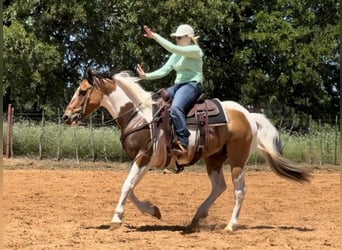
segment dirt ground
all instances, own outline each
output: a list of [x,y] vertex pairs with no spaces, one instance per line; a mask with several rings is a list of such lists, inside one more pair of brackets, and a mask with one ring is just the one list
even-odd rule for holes
[[128,201],[123,225],[118,230],[108,227],[128,169],[128,164],[104,163],[83,163],[47,161],[38,161],[30,159],[18,159],[14,160],[4,160],[3,183],[4,209],[4,249],[167,249],[321,249],[340,249],[340,172],[329,167],[313,168],[314,179],[310,185],[302,185],[287,181],[266,170],[250,169],[246,171],[247,194],[240,216],[240,226],[237,231],[231,234],[222,231],[230,219],[234,201],[229,169],[224,170],[228,187],[209,211],[209,215],[201,224],[198,232],[184,233],[197,208],[211,191],[210,183],[202,167],[188,169],[180,174],[164,174],[160,171],[150,171],[136,189],[137,196],[143,200],[149,200],[161,208],[162,220],[140,213],[132,203]]

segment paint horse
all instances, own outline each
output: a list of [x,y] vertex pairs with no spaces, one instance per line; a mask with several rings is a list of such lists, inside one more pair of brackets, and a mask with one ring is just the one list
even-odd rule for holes
[[[127,153],[132,160],[132,165],[122,188],[120,197],[111,222],[114,227],[122,224],[126,201],[130,199],[140,211],[160,219],[161,215],[159,208],[148,201],[142,201],[136,196],[134,189],[149,169],[156,169],[165,168],[160,159],[164,157],[165,149],[161,146],[166,144],[162,132],[157,139],[161,142],[156,153],[152,144],[152,135],[151,124],[153,119],[152,110],[152,93],[146,91],[138,84],[139,78],[133,77],[124,72],[111,76],[107,76],[88,69],[86,76],[81,82],[65,111],[62,119],[68,124],[76,124],[102,106],[107,109],[121,130],[121,142]],[[221,104],[224,112],[229,121],[219,126],[208,126],[207,131],[208,135],[202,155],[212,187],[211,193],[198,208],[188,228],[194,229],[199,225],[199,221],[207,216],[210,208],[215,201],[226,189],[226,184],[223,171],[223,165],[227,160],[231,167],[231,173],[235,197],[235,203],[230,221],[225,228],[226,231],[234,231],[238,225],[239,214],[245,197],[246,189],[244,168],[253,150],[258,149],[267,161],[272,170],[281,177],[301,183],[310,182],[310,173],[297,167],[281,155],[278,131],[263,114],[250,113],[238,103],[230,101],[222,101]],[[189,152],[194,143],[195,131],[191,129]]]

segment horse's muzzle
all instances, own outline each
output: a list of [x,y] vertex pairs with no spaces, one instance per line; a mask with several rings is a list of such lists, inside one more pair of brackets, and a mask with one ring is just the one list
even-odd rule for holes
[[64,114],[62,118],[63,121],[67,122],[69,120],[69,116]]
[[68,125],[76,125],[78,121],[82,119],[83,115],[80,113],[69,114],[65,113],[62,118],[64,122]]

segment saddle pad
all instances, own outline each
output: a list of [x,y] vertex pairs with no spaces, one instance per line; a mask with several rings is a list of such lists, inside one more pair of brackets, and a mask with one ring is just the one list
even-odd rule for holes
[[[210,112],[209,110],[208,123],[211,124],[216,124],[223,123],[227,123],[227,119],[223,109],[220,102],[216,97],[215,99],[208,100],[211,102],[210,106],[215,105],[218,111],[219,112]],[[189,125],[197,125],[196,117],[194,113],[194,109],[192,109],[188,114],[187,118],[186,119],[186,124]],[[199,104],[196,104],[194,105],[198,105]],[[200,105],[203,106],[201,103]],[[209,114],[212,113],[211,115]]]

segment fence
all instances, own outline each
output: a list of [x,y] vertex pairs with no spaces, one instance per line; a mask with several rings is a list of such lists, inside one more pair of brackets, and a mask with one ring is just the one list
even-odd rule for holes
[[[19,114],[12,113],[13,109],[9,107],[9,112],[6,114],[8,122],[4,122],[3,131],[4,136],[3,145],[6,145],[6,157],[24,156],[33,157],[41,159],[48,158],[53,158],[59,160],[64,158],[80,160],[105,161],[127,161],[129,160],[122,148],[120,141],[120,132],[113,120],[106,112],[98,112],[86,120],[86,122],[77,127],[71,127],[67,126],[62,123],[60,113],[54,116],[47,116],[43,113],[39,114],[31,114],[27,113]],[[305,133],[292,130],[293,126],[287,129],[279,128],[284,148],[284,156],[297,162],[301,162],[311,164],[339,164],[340,158],[340,142],[339,117],[328,121],[319,120],[315,121],[309,119],[308,124],[308,128]],[[257,164],[263,162],[263,159],[257,155],[252,155],[250,162]]]

